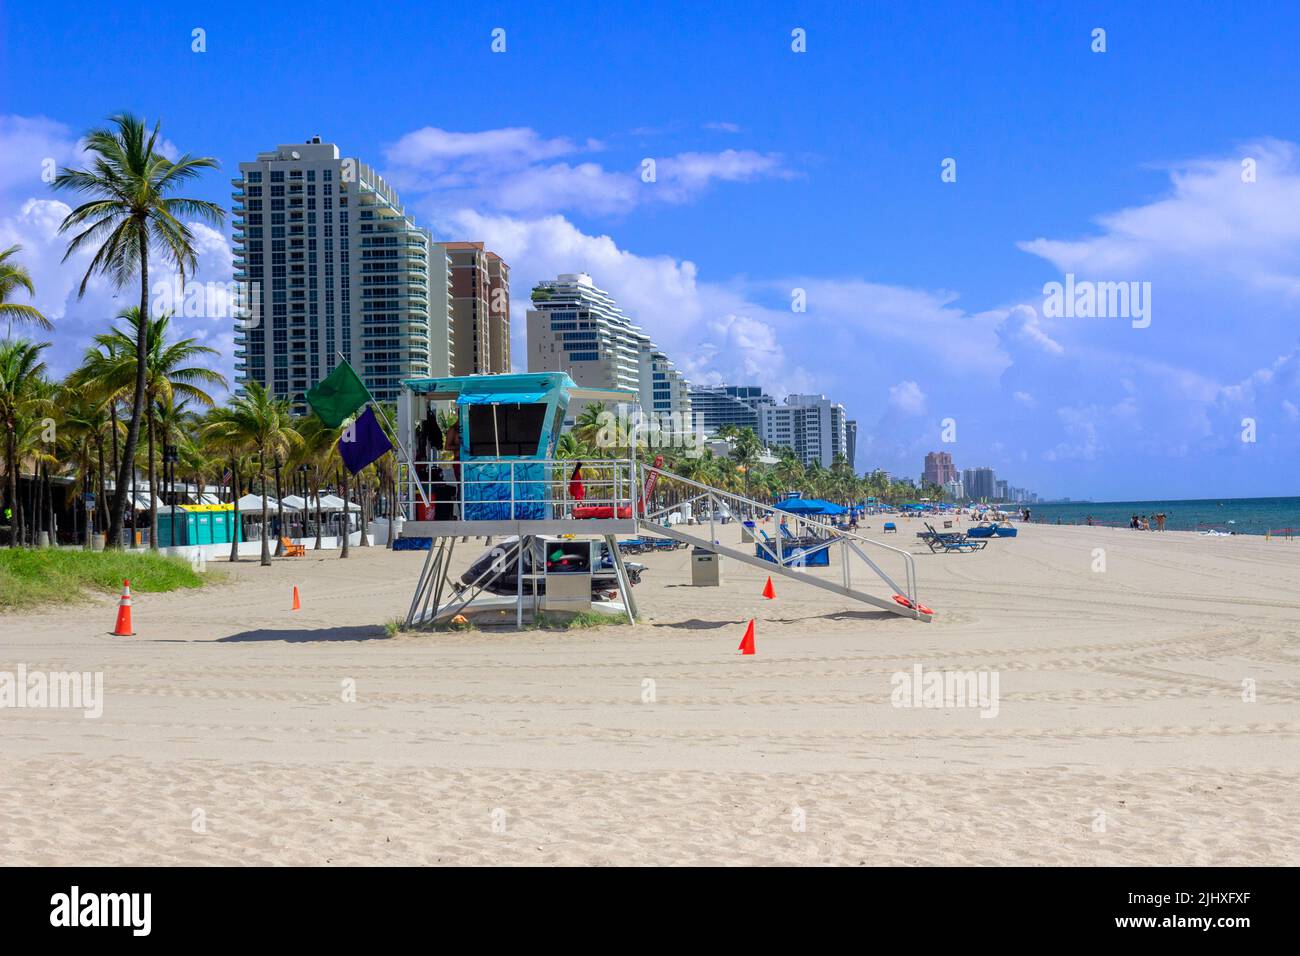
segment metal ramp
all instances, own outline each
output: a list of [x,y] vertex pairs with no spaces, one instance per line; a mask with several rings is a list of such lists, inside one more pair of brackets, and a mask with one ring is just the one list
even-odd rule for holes
[[[637,519],[640,529],[723,555],[788,579],[792,579],[901,616],[929,622],[934,613],[918,599],[914,557],[908,552],[810,518],[793,516],[770,505],[717,489],[660,469],[646,468],[647,473],[657,473],[660,479],[690,489],[694,494],[683,501],[649,512]],[[804,560],[810,549],[805,545],[789,552],[778,529],[776,538],[766,541],[755,535],[755,550],[761,548],[771,560],[726,544],[716,543],[716,523],[713,516],[724,508],[731,516],[748,515],[756,519],[775,516],[773,527],[777,529],[782,518],[808,526],[817,542],[810,550],[838,554],[842,581],[837,582],[809,571]],[[858,563],[891,589],[891,597],[881,597],[859,589],[853,584],[853,567]],[[684,503],[703,510],[708,520],[695,525],[669,524],[656,521],[681,508]],[[891,553],[901,563],[905,585],[901,585],[867,553],[870,548]],[[901,603],[893,595],[903,598],[908,604]]]

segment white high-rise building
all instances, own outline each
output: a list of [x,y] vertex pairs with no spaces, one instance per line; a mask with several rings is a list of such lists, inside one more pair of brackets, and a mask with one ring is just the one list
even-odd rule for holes
[[769,448],[790,447],[806,466],[818,461],[823,467],[830,468],[837,455],[848,455],[847,421],[844,406],[821,395],[788,395],[782,405],[765,406],[759,409],[759,436]]
[[[540,282],[533,288],[527,318],[528,371],[564,371],[581,386],[629,389],[637,393],[642,411],[647,414],[676,413],[687,429],[691,422],[689,384],[663,352],[586,273],[561,274],[554,280]],[[584,402],[575,401],[569,405],[567,422],[572,423],[581,413]]]
[[356,159],[341,157],[337,146],[315,137],[304,143],[283,145],[239,165],[241,176],[234,182],[234,277],[257,289],[260,313],[255,322],[237,321],[235,341],[237,384],[258,381],[276,396],[293,400],[298,411],[305,410],[302,394],[336,367],[339,353],[352,364],[377,400],[395,400],[401,378],[433,375],[450,365],[449,321],[439,312],[431,316],[430,307],[441,310],[440,283],[445,277],[445,260],[437,263],[433,304],[430,300],[430,235],[406,215],[396,193],[372,168]]

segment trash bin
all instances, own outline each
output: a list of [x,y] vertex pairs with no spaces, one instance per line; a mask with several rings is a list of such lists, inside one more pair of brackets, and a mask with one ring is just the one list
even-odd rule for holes
[[721,586],[721,556],[713,552],[696,546],[692,551],[692,586]]
[[747,520],[742,523],[741,538],[742,543],[753,543],[755,540],[755,522],[751,520]]

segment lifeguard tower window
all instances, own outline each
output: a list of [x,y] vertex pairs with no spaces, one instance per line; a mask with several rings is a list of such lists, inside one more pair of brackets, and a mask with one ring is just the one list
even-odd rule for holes
[[547,406],[546,403],[472,405],[469,410],[469,453],[472,457],[487,458],[502,456],[516,456],[533,457],[537,455]]

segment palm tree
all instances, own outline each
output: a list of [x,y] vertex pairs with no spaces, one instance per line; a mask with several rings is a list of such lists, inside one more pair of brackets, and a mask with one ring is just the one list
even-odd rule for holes
[[750,498],[751,484],[751,472],[758,463],[763,450],[762,443],[751,427],[745,427],[734,433],[731,456],[739,468],[743,468],[745,495]]
[[4,434],[4,462],[7,478],[7,493],[10,524],[10,547],[17,547],[20,542],[21,507],[18,496],[18,472],[21,458],[20,451],[30,432],[31,413],[37,400],[37,385],[44,375],[47,368],[40,355],[51,343],[33,343],[24,339],[0,341],[0,427]]
[[[225,212],[212,202],[167,196],[170,191],[200,175],[201,170],[218,167],[216,159],[186,154],[173,163],[159,152],[160,123],[148,135],[143,121],[130,114],[111,116],[110,126],[92,130],[86,137],[85,151],[93,157],[88,170],[63,169],[52,185],[94,197],[73,210],[61,223],[59,233],[86,227],[69,242],[64,261],[85,247],[99,244],[77,292],[83,297],[90,279],[97,274],[106,276],[121,289],[138,273],[140,281],[140,315],[149,313],[149,247],[156,244],[183,279],[198,266],[192,231],[176,217],[183,214],[220,226]],[[140,322],[137,329],[136,376],[125,444],[116,476],[114,501],[109,524],[109,547],[119,547],[125,497],[145,403],[148,323]]]
[[230,406],[212,409],[199,428],[199,439],[217,456],[228,461],[232,506],[232,524],[230,562],[239,562],[239,545],[243,539],[243,529],[239,503],[241,488],[240,475],[248,473],[251,469],[247,457],[246,439]]
[[316,537],[314,549],[319,551],[322,546],[323,509],[320,500],[322,488],[321,475],[331,467],[335,447],[341,433],[341,429],[330,429],[317,416],[313,415],[299,422],[298,431],[303,441],[294,462],[307,465],[311,494],[316,503]]
[[150,492],[150,547],[157,551],[156,412],[160,403],[171,403],[175,395],[208,408],[214,405],[213,397],[200,386],[227,386],[226,378],[218,372],[201,363],[220,354],[216,350],[200,344],[191,337],[169,343],[166,336],[171,317],[168,313],[142,323],[140,308],[133,306],[121,310],[117,317],[125,322],[126,328],[115,327],[109,332],[95,336],[95,342],[107,358],[102,373],[108,382],[122,382],[138,367],[137,344],[142,338],[145,343],[145,364],[146,374],[144,395],[147,432],[147,469]]
[[284,460],[302,444],[302,438],[294,428],[290,402],[276,399],[259,383],[251,381],[245,385],[243,394],[236,397],[222,413],[211,417],[203,432],[217,442],[244,449],[255,456],[261,495],[261,565],[270,566],[271,558],[267,533],[269,521],[267,502],[267,465],[276,460]]
[[[101,501],[104,487],[104,445],[108,422],[107,403],[98,397],[89,385],[68,384],[65,380],[58,401],[61,412],[58,434],[67,451],[74,459],[76,480],[73,491],[83,502],[87,494],[97,491]],[[84,506],[84,547],[89,550],[93,533],[92,517],[95,512]]]
[[14,291],[20,288],[26,291],[29,297],[34,297],[34,286],[27,268],[9,260],[22,250],[21,245],[15,244],[0,252],[0,317],[8,322],[7,338],[12,338],[12,328],[14,321],[33,323],[46,331],[53,330],[53,325],[33,306],[9,301]]
[[592,449],[598,449],[598,437],[605,424],[600,420],[607,411],[603,402],[593,401],[585,407],[576,420],[572,433],[577,440]]

